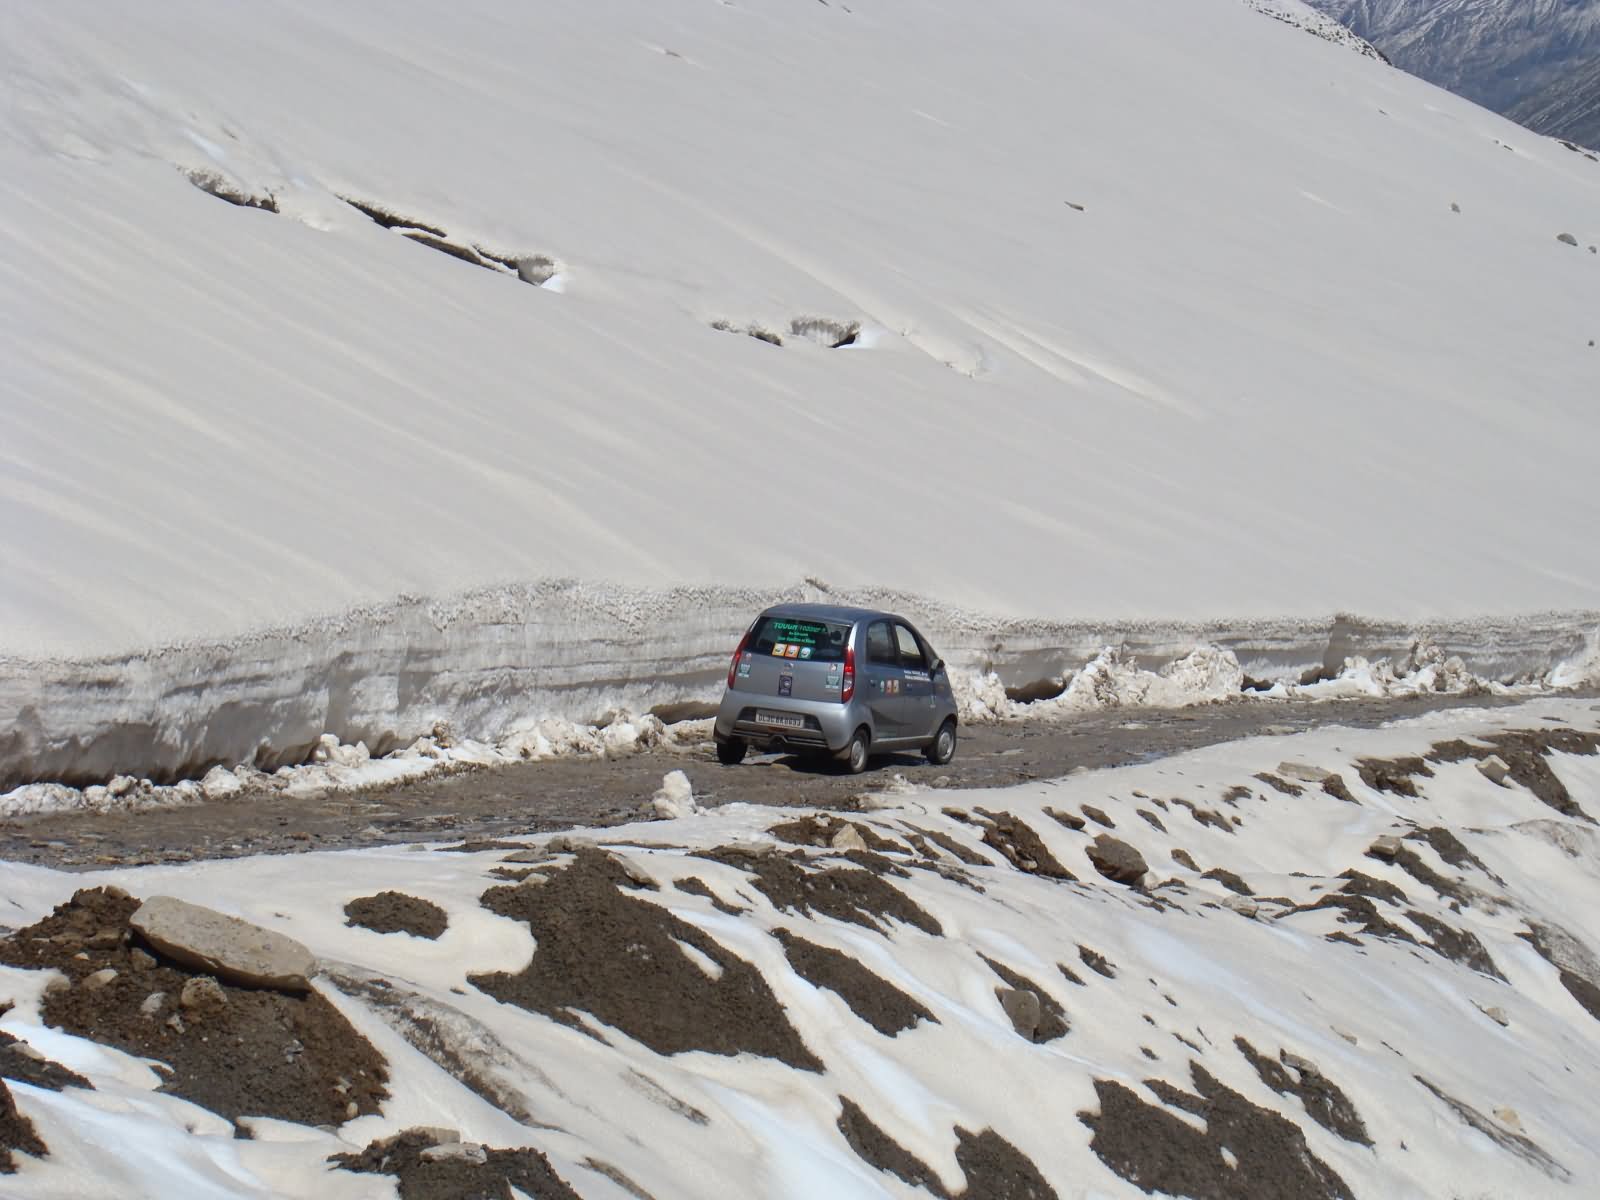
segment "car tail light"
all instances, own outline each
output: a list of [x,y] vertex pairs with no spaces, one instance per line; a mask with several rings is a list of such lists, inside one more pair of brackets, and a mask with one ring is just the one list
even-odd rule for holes
[[846,648],[841,690],[841,703],[847,703],[852,699],[855,685],[855,670],[853,646]]
[[742,637],[736,649],[733,654],[729,669],[727,681],[727,687],[731,689],[735,686],[738,667],[750,639],[750,634],[748,630]]

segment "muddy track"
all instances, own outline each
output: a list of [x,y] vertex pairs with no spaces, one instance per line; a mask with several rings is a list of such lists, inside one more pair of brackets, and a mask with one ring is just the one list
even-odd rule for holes
[[955,788],[993,787],[1064,775],[1076,768],[1100,768],[1141,762],[1224,741],[1336,724],[1369,727],[1443,708],[1499,706],[1519,701],[1484,696],[1336,702],[1240,702],[1181,709],[1109,709],[1068,718],[967,727],[954,763],[940,769],[909,753],[878,759],[863,776],[841,775],[827,765],[789,756],[757,756],[734,768],[719,765],[709,749],[659,749],[613,760],[567,759],[464,772],[362,793],[291,799],[282,796],[140,812],[49,814],[0,822],[0,859],[82,870],[147,863],[440,840],[482,839],[636,820],[668,770],[684,770],[700,803],[710,806],[736,801],[773,805],[852,809],[861,795],[893,786],[897,774],[916,784]]

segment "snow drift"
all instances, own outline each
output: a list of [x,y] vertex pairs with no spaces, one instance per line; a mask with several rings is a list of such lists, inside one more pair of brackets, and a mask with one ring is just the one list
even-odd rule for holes
[[[487,738],[518,720],[707,699],[717,663],[758,601],[810,579],[839,595],[910,595],[961,668],[1010,670],[1035,653],[1053,659],[1039,679],[1125,641],[1166,664],[1208,644],[1315,667],[1347,614],[1513,667],[1484,677],[1548,672],[1580,646],[1600,601],[1591,464],[1600,313],[1600,166],[1362,55],[1228,0],[1161,0],[1147,4],[625,3],[577,8],[166,4],[150,12],[86,0],[0,12],[0,550],[0,778],[181,772],[307,754],[320,736],[404,745],[443,718]],[[1062,641],[1010,636],[1019,626],[1078,631]]]

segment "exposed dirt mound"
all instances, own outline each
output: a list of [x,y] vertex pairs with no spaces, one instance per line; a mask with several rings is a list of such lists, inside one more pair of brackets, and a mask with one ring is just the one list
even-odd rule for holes
[[966,1187],[956,1194],[947,1190],[933,1170],[878,1127],[857,1104],[841,1096],[842,1112],[836,1124],[849,1145],[864,1162],[942,1200],[1057,1200],[1057,1195],[1026,1156],[990,1128],[976,1135],[958,1127],[957,1161],[965,1177]]
[[1376,790],[1413,798],[1419,796],[1414,776],[1433,778],[1433,772],[1422,757],[1410,756],[1387,760],[1371,758],[1360,759],[1356,765],[1359,776],[1367,786]]
[[1173,803],[1188,810],[1193,819],[1202,826],[1208,826],[1230,834],[1234,832],[1232,826],[1228,820],[1221,815],[1211,810],[1201,808],[1193,802],[1182,798],[1174,798]]
[[804,915],[817,913],[886,933],[882,920],[892,918],[937,936],[943,933],[938,922],[892,885],[865,869],[836,867],[814,870],[803,864],[805,859],[775,854],[758,854],[739,847],[722,847],[699,855],[749,873],[755,886],[776,908]]
[[0,1078],[10,1079],[57,1092],[67,1086],[93,1088],[90,1082],[69,1069],[45,1058],[8,1033],[0,1030]]
[[[1359,927],[1360,931],[1371,936],[1389,938],[1414,944],[1420,944],[1413,934],[1388,920],[1381,914],[1372,900],[1363,894],[1350,894],[1342,890],[1322,897],[1314,903],[1295,906],[1284,916],[1327,909],[1338,910],[1340,923]],[[1354,938],[1336,933],[1328,936],[1360,944]]]
[[382,1056],[316,991],[297,995],[225,984],[176,965],[138,944],[127,921],[140,902],[115,890],[82,889],[47,918],[0,943],[0,962],[23,968],[57,968],[73,985],[47,994],[41,1007],[45,1021],[70,1033],[168,1064],[162,1088],[226,1117],[265,1116],[311,1125],[337,1125],[358,1115],[377,1113],[388,1073]]
[[1404,890],[1389,882],[1357,871],[1352,868],[1341,873],[1340,877],[1348,881],[1338,889],[1343,894],[1364,896],[1393,904],[1409,903],[1409,899]]
[[1587,954],[1575,953],[1572,947],[1576,940],[1565,932],[1535,923],[1517,936],[1529,942],[1541,956],[1558,969],[1560,981],[1572,997],[1595,1019],[1600,1020],[1600,987],[1590,975],[1574,968],[1584,965],[1581,961]]
[[891,1037],[923,1020],[937,1023],[937,1019],[922,1005],[843,952],[817,945],[780,928],[775,934],[782,943],[790,965],[807,982],[837,993],[856,1015],[874,1027],[878,1032]]
[[[1012,989],[1033,993],[1039,1000],[1039,1017],[1030,1039],[1036,1043],[1048,1042],[1065,1035],[1070,1029],[1070,1024],[1064,1009],[1050,994],[1030,979],[989,957],[979,954],[986,965]],[[1002,989],[996,989],[998,996]]]
[[522,1194],[540,1200],[583,1200],[553,1169],[545,1155],[531,1148],[493,1149],[470,1144],[439,1143],[438,1132],[411,1129],[387,1139],[373,1141],[361,1153],[332,1155],[328,1161],[347,1171],[397,1176],[399,1200],[512,1200],[514,1187]]
[[1367,1146],[1373,1143],[1357,1110],[1340,1088],[1325,1077],[1315,1065],[1281,1050],[1277,1061],[1260,1055],[1246,1039],[1237,1036],[1233,1043],[1251,1063],[1264,1083],[1280,1095],[1293,1095],[1300,1099],[1309,1115],[1325,1128],[1348,1141]]
[[1045,807],[1044,813],[1068,829],[1076,832],[1084,830],[1086,826],[1085,818],[1050,807]]
[[1392,851],[1377,845],[1366,851],[1369,857],[1385,861],[1391,861],[1444,899],[1461,902],[1469,902],[1471,894],[1468,888],[1459,881],[1439,873],[1411,847],[1403,845]]
[[1416,910],[1408,910],[1406,915],[1428,935],[1428,947],[1446,958],[1505,982],[1504,977],[1477,936],[1469,931],[1456,928],[1441,920]]
[[1101,1107],[1098,1113],[1079,1113],[1080,1120],[1095,1132],[1090,1147],[1113,1172],[1147,1193],[1161,1193],[1201,1200],[1355,1200],[1342,1178],[1311,1153],[1301,1129],[1277,1114],[1254,1104],[1222,1084],[1193,1060],[1189,1068],[1198,1094],[1190,1094],[1161,1080],[1146,1080],[1146,1086],[1166,1104],[1204,1120],[1204,1132],[1161,1105],[1148,1103],[1127,1086],[1108,1080],[1094,1080]]
[[664,1055],[696,1050],[728,1055],[746,1052],[776,1059],[800,1069],[821,1070],[822,1064],[805,1046],[760,972],[701,931],[653,903],[622,892],[630,882],[620,862],[600,850],[580,849],[570,866],[545,876],[545,882],[490,888],[480,900],[491,912],[528,923],[538,943],[532,961],[524,970],[471,976],[468,980],[490,996],[580,1029],[585,1028],[575,1013],[586,1012]]
[[921,830],[921,836],[939,847],[966,865],[975,866],[993,866],[992,862],[982,854],[971,849],[952,836],[941,831],[932,829]]
[[43,1157],[49,1149],[38,1135],[30,1121],[17,1110],[9,1088],[0,1080],[0,1174],[14,1173],[16,1169],[14,1154],[19,1152],[34,1157]]
[[1490,1138],[1493,1142],[1540,1169],[1554,1178],[1565,1182],[1571,1180],[1571,1172],[1525,1135],[1514,1132],[1485,1116],[1475,1108],[1449,1095],[1422,1076],[1416,1075],[1415,1080],[1447,1106],[1463,1123]]
[[1323,780],[1320,786],[1325,793],[1347,803],[1359,804],[1341,775],[1334,774]]
[[1271,772],[1259,772],[1254,777],[1282,794],[1294,797],[1303,795],[1304,787],[1286,780]]
[[394,891],[385,891],[350,901],[344,909],[348,925],[363,927],[382,934],[402,932],[430,940],[436,939],[447,929],[447,915],[441,907],[431,901]]
[[979,808],[974,810],[985,820],[983,842],[998,851],[1018,870],[1050,878],[1071,881],[1077,877],[1056,859],[1033,828],[1013,814]]
[[1244,896],[1254,896],[1253,890],[1235,873],[1225,868],[1218,867],[1204,871],[1201,877],[1214,880],[1233,893]]
[[1593,820],[1575,801],[1564,784],[1549,766],[1547,759],[1551,751],[1590,757],[1600,752],[1600,734],[1568,729],[1542,729],[1509,731],[1486,736],[1481,745],[1457,739],[1435,744],[1427,756],[1431,762],[1446,763],[1485,759],[1492,755],[1498,756],[1509,768],[1508,777],[1529,790],[1542,802],[1562,814],[1586,820]]
[[1098,952],[1080,944],[1078,948],[1081,962],[1099,974],[1109,979],[1116,979],[1116,968],[1106,957]]
[[767,830],[774,838],[789,844],[822,848],[835,847],[844,830],[849,829],[859,836],[864,847],[877,852],[904,853],[904,847],[883,836],[866,824],[823,815],[806,817],[772,826]]
[[1476,856],[1450,830],[1440,827],[1431,827],[1406,834],[1406,840],[1426,842],[1448,865],[1464,870],[1470,865],[1492,878],[1496,878],[1484,863]]

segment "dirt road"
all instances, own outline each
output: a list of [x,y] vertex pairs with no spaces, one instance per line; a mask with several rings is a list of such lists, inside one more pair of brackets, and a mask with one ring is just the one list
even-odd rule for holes
[[280,796],[132,813],[59,813],[0,822],[0,859],[76,869],[422,841],[479,839],[623,822],[637,818],[668,770],[684,769],[701,804],[743,801],[779,806],[854,807],[856,796],[889,786],[897,773],[918,784],[957,788],[991,787],[1063,775],[1078,767],[1098,768],[1140,762],[1211,744],[1267,733],[1288,733],[1332,723],[1365,728],[1441,708],[1495,706],[1511,702],[1493,697],[1434,697],[1425,699],[1327,702],[1243,701],[1184,709],[1111,709],[1068,718],[967,727],[954,763],[939,769],[910,754],[877,760],[865,775],[852,777],[800,759],[782,756],[755,757],[734,768],[718,765],[708,747],[653,750],[617,759],[566,759],[457,773],[373,791],[297,800]]

